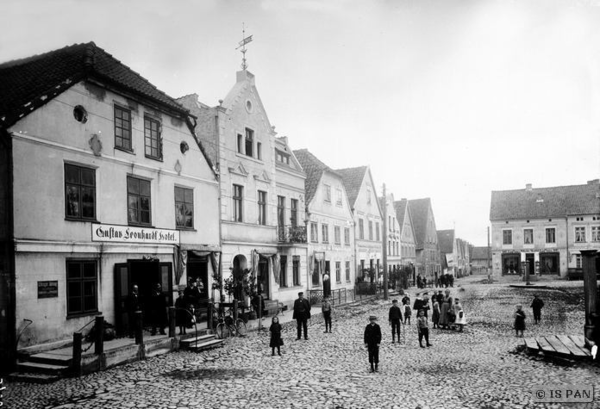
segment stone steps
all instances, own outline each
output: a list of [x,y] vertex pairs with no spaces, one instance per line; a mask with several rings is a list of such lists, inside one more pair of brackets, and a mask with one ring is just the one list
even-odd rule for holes
[[224,342],[224,340],[216,338],[216,336],[212,334],[208,334],[206,335],[198,336],[184,339],[180,340],[180,348],[197,352],[205,350],[222,346]]

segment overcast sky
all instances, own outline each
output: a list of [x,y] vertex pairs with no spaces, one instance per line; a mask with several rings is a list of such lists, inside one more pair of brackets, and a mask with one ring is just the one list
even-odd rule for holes
[[527,182],[539,187],[578,184],[600,177],[600,0],[459,1],[447,0],[345,0],[167,1],[3,0],[0,4],[0,62],[4,62],[91,40],[174,98],[196,92],[203,103],[213,106],[228,93],[241,66],[241,53],[235,49],[242,36],[242,22],[254,41],[248,45],[247,60],[269,117],[279,136],[288,136],[293,149],[307,148],[332,168],[370,165],[380,195],[383,182],[397,199],[431,197],[438,230],[455,228],[458,236],[476,245],[486,245],[491,190],[522,189]]

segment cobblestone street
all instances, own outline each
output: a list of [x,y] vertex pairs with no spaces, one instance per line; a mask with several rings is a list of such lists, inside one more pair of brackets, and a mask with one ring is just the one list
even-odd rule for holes
[[[284,325],[282,356],[271,356],[268,333],[250,333],[248,337],[229,340],[223,348],[200,353],[178,352],[122,366],[80,378],[65,379],[50,385],[8,384],[4,396],[4,406],[10,408],[283,408],[291,407],[314,408],[376,408],[380,407],[415,408],[511,408],[564,407],[559,404],[540,404],[533,402],[531,392],[532,385],[570,384],[593,385],[595,389],[595,403],[567,407],[600,407],[600,368],[587,363],[563,364],[552,363],[540,357],[530,358],[517,349],[522,340],[515,337],[512,327],[514,304],[522,303],[528,316],[525,337],[547,334],[580,334],[583,326],[583,307],[581,303],[581,283],[552,282],[556,288],[536,291],[546,302],[540,325],[533,325],[529,306],[533,292],[497,284],[488,285],[478,283],[482,276],[461,279],[452,291],[452,296],[460,296],[467,315],[468,325],[463,333],[448,330],[430,329],[432,348],[419,348],[414,318],[411,326],[406,327],[406,345],[392,344],[387,312],[391,303],[380,300],[337,309],[334,314],[333,333],[324,334],[321,315],[316,315],[309,326],[309,340],[296,341],[295,322]],[[383,334],[380,356],[379,373],[369,373],[367,354],[361,339],[370,314],[378,315]],[[415,289],[409,291],[414,302]]]

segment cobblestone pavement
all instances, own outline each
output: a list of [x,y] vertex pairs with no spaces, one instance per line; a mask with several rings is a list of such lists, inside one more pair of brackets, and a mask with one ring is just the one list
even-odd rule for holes
[[[556,288],[537,291],[546,303],[540,325],[532,325],[530,305],[533,293],[499,284],[478,284],[474,277],[457,282],[464,287],[452,289],[453,295],[461,297],[469,324],[463,333],[431,329],[432,348],[419,348],[415,324],[406,328],[406,345],[392,344],[387,315],[390,302],[378,301],[336,309],[332,334],[324,334],[321,316],[314,318],[309,326],[309,340],[296,341],[294,322],[284,325],[282,356],[271,357],[268,334],[251,333],[248,337],[232,339],[222,348],[201,353],[177,352],[126,365],[79,378],[66,379],[47,385],[9,384],[4,396],[4,406],[10,408],[324,408],[540,408],[561,408],[561,404],[534,403],[531,391],[532,385],[571,384],[594,385],[595,403],[567,407],[600,407],[600,367],[589,364],[560,364],[526,356],[516,348],[522,341],[515,337],[512,327],[512,315],[515,303],[523,303],[528,316],[526,336],[549,334],[581,334],[583,324],[583,312],[581,282],[566,291],[560,282]],[[384,338],[381,347],[379,373],[369,374],[367,354],[362,342],[363,331],[370,314],[378,315]]]

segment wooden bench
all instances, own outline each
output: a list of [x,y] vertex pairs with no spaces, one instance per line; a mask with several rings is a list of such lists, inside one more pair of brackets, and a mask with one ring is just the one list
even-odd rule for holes
[[265,315],[274,315],[283,314],[284,311],[287,310],[287,306],[277,300],[264,300],[264,310],[265,310],[267,314]]

